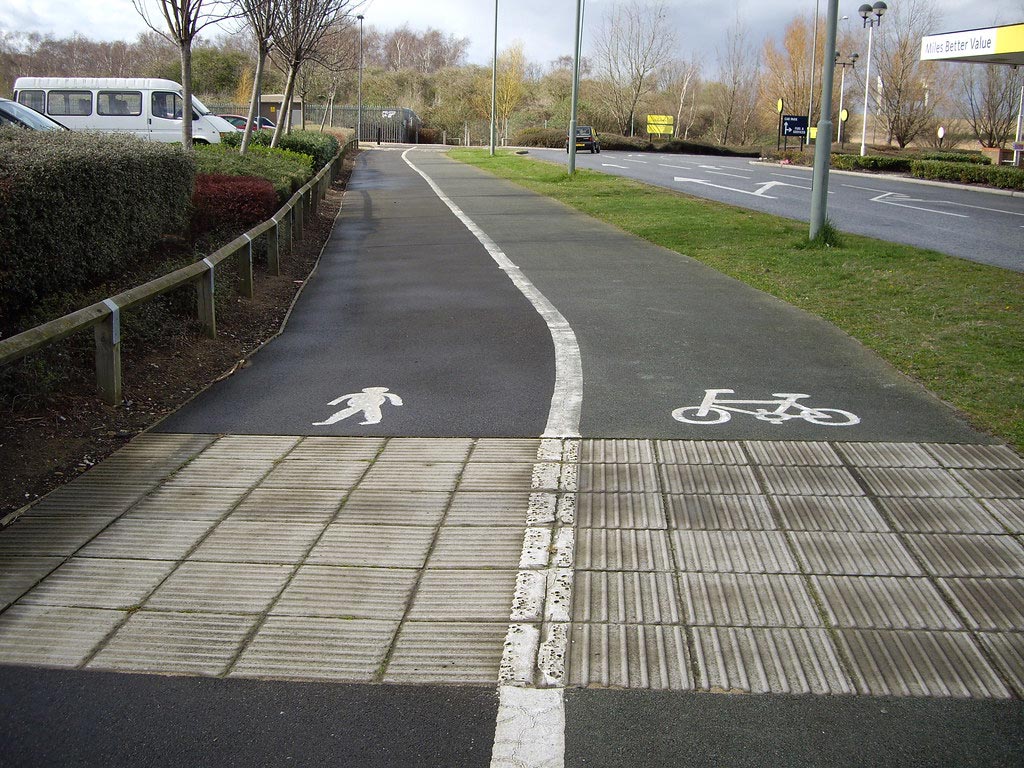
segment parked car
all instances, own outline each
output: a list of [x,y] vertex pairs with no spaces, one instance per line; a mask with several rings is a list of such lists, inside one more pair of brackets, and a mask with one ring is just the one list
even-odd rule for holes
[[[223,114],[218,116],[230,123],[240,131],[244,130],[247,118],[243,116],[230,114]],[[267,118],[261,116],[254,121],[253,130],[275,130],[275,124]]]
[[11,125],[31,130],[46,131],[64,131],[68,130],[65,126],[25,106],[4,98],[0,98],[0,126],[6,126]]
[[[96,78],[18,77],[14,85],[14,98],[18,103],[57,120],[72,130],[129,133],[151,141],[180,142],[182,137],[182,86],[174,81],[154,78]],[[234,126],[214,115],[198,99],[192,96],[192,132],[195,143],[215,144],[221,142],[221,135],[235,133]]]
[[[576,131],[576,150],[588,150],[592,153],[600,153],[600,145],[598,137],[596,133],[591,126],[577,126]],[[567,135],[566,142],[566,152],[569,152],[569,139]]]

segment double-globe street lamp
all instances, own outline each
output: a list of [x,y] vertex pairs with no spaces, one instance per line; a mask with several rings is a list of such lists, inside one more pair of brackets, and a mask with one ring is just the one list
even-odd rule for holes
[[873,28],[879,25],[882,17],[888,8],[885,2],[878,1],[872,5],[864,4],[859,7],[858,12],[863,20],[863,26],[869,28],[869,37],[866,69],[865,74],[864,107],[862,122],[862,138],[860,152],[861,157],[866,155],[866,128],[868,113],[868,106],[870,91],[870,74],[872,47]]
[[837,142],[842,145],[843,141],[843,128],[845,121],[843,118],[845,81],[846,68],[855,68],[857,60],[859,59],[859,54],[854,52],[849,55],[849,59],[845,61],[841,60],[841,54],[837,52],[835,58],[835,65],[842,68],[840,93],[839,98],[839,124],[837,132]]

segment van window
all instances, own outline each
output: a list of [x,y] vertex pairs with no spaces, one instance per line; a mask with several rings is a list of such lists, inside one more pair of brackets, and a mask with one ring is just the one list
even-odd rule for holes
[[27,90],[18,92],[18,102],[42,114],[45,112],[45,92],[41,90]]
[[64,116],[87,116],[92,114],[92,91],[64,91],[52,90],[48,92],[47,103],[47,113],[51,115]]
[[97,94],[97,114],[102,115],[137,116],[142,114],[142,93],[131,91],[102,91]]
[[152,113],[153,117],[169,119],[181,119],[183,101],[179,94],[171,92],[153,92],[152,97]]

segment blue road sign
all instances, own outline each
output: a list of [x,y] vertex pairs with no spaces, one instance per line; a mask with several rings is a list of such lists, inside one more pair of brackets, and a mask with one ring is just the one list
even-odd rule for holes
[[808,132],[808,119],[806,115],[799,116],[797,115],[784,115],[782,118],[782,132],[784,136],[793,136],[806,137]]

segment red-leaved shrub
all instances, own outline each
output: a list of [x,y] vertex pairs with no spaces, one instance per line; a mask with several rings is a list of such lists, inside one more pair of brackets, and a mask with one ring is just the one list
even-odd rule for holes
[[272,217],[277,210],[278,200],[272,182],[262,178],[213,174],[198,174],[196,179],[193,197],[192,234],[194,241],[212,232],[231,230],[237,235]]

